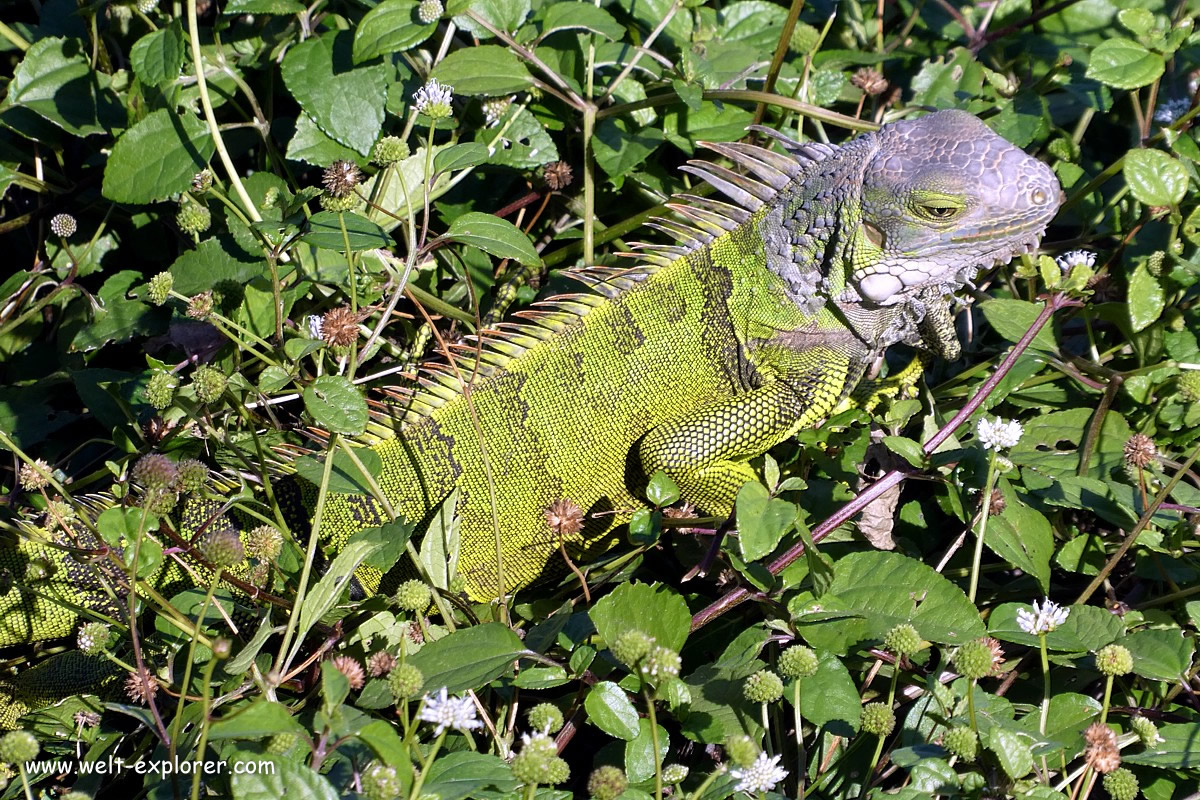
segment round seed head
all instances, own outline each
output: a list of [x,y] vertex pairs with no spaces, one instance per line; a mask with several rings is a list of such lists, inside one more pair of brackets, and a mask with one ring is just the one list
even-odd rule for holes
[[388,683],[394,697],[398,700],[407,700],[419,694],[424,684],[424,676],[418,668],[408,663],[403,663],[395,666],[388,675]]
[[145,393],[147,401],[157,410],[163,410],[171,405],[177,383],[173,375],[164,371],[157,371],[151,377],[146,386]]
[[396,665],[397,661],[396,657],[387,651],[379,651],[368,657],[367,664],[367,668],[368,674],[372,677],[381,677],[390,673]]
[[1135,800],[1140,790],[1138,779],[1132,772],[1124,768],[1119,768],[1103,776],[1103,787],[1113,800]]
[[198,546],[202,555],[217,568],[229,568],[241,562],[245,556],[245,551],[237,531],[232,529],[220,529],[205,533]]
[[60,213],[51,218],[49,226],[52,233],[62,238],[68,238],[76,232],[77,228],[77,224],[75,219],[72,215],[64,213]]
[[97,655],[101,653],[107,648],[110,637],[110,630],[108,626],[99,622],[88,622],[81,627],[77,635],[77,648],[86,655]]
[[568,498],[562,498],[553,502],[545,511],[545,517],[548,525],[555,534],[564,538],[574,536],[582,529],[584,521],[584,514],[582,510],[575,502]]
[[299,736],[294,733],[287,732],[273,735],[268,741],[266,747],[267,752],[274,755],[284,755],[296,745],[299,741]]
[[418,20],[424,25],[429,25],[438,21],[441,17],[444,11],[443,4],[438,0],[422,0],[418,6],[417,13]]
[[322,183],[325,189],[329,194],[339,198],[353,195],[355,187],[361,182],[362,174],[358,167],[354,162],[347,160],[337,160],[323,171]]
[[873,96],[880,95],[888,89],[888,82],[878,70],[872,67],[863,67],[856,71],[851,78],[851,83],[868,95]]
[[1131,672],[1133,668],[1132,656],[1129,650],[1123,646],[1114,643],[1100,649],[1096,655],[1096,664],[1099,671],[1106,676],[1122,676]]
[[1097,772],[1101,774],[1107,774],[1117,769],[1121,765],[1120,753],[1115,733],[1105,723],[1095,722],[1085,730],[1084,735],[1087,746],[1084,753],[1085,761]]
[[394,596],[395,602],[403,609],[415,613],[422,613],[428,609],[432,599],[432,592],[429,586],[417,579],[413,579],[404,582],[398,587]]
[[573,180],[573,173],[570,165],[563,161],[556,161],[546,165],[543,169],[543,179],[548,187],[553,191],[558,191],[565,188],[571,184]]
[[1177,377],[1177,387],[1180,395],[1186,402],[1193,403],[1200,401],[1200,371],[1188,371]]
[[341,674],[347,678],[349,686],[352,690],[357,690],[362,688],[365,682],[365,672],[358,660],[349,655],[343,654],[335,656],[332,660],[332,664]]
[[400,778],[395,768],[378,762],[372,762],[362,774],[362,782],[363,794],[370,800],[393,800],[401,795],[403,788],[403,782]]
[[214,306],[213,291],[206,291],[193,296],[189,301],[186,314],[190,318],[200,320],[205,320],[212,313]]
[[663,646],[654,646],[640,664],[639,667],[642,677],[654,683],[666,678],[677,677],[681,669],[681,657],[677,651]]
[[140,458],[133,467],[132,476],[134,481],[148,490],[163,490],[172,487],[178,476],[178,472],[174,463],[167,457],[161,454],[150,454]]
[[151,672],[147,668],[143,667],[139,670],[129,672],[125,684],[125,691],[128,698],[135,703],[142,705],[147,705],[150,699],[156,695],[159,687],[157,681]]
[[410,149],[405,141],[396,136],[385,136],[376,143],[372,157],[372,162],[380,166],[387,166],[403,160],[410,155]]
[[227,384],[226,376],[215,367],[205,365],[197,368],[192,374],[192,384],[197,400],[205,404],[210,404],[215,402],[222,396]]
[[891,733],[895,725],[895,716],[890,706],[880,702],[873,702],[867,704],[863,709],[861,721],[861,731],[879,736],[886,736]]
[[192,190],[198,193],[204,193],[211,189],[213,182],[213,176],[212,171],[206,168],[195,174],[192,180]]
[[757,743],[745,734],[735,736],[727,740],[725,744],[725,749],[730,761],[738,767],[749,768],[757,759],[761,751]]
[[549,736],[539,733],[531,735],[527,734],[523,735],[523,747],[514,757],[510,763],[513,775],[521,782],[527,784],[551,783],[552,762],[558,760],[556,743]]
[[962,644],[954,654],[951,659],[961,674],[965,677],[975,679],[983,678],[991,673],[992,667],[992,650],[984,641],[978,640]]
[[282,549],[283,537],[281,533],[273,527],[268,525],[263,525],[246,532],[243,538],[246,554],[251,557],[265,561],[271,561],[278,557]]
[[686,779],[690,771],[686,766],[679,764],[671,764],[664,767],[662,771],[662,779],[665,784],[676,784],[680,783]]
[[1133,730],[1138,736],[1142,744],[1148,748],[1163,740],[1159,735],[1157,727],[1150,719],[1140,716],[1134,716],[1131,720],[1131,726]]
[[910,624],[904,623],[893,627],[885,636],[883,645],[887,651],[899,656],[912,656],[920,650],[922,644],[922,640],[916,629]]
[[167,271],[163,271],[154,275],[148,283],[147,290],[147,298],[156,306],[160,306],[164,304],[169,297],[169,293],[173,287],[173,274]]
[[779,676],[770,669],[762,669],[748,677],[745,681],[743,687],[743,692],[746,698],[752,702],[759,703],[773,703],[782,696],[783,684]]
[[610,765],[605,765],[597,768],[590,774],[587,784],[587,791],[594,800],[616,800],[628,789],[628,781],[625,774],[620,768]]
[[211,213],[207,207],[194,202],[188,202],[182,205],[176,216],[176,223],[184,233],[195,235],[207,231],[211,224]]
[[954,728],[946,732],[943,738],[943,745],[947,751],[964,761],[969,763],[975,760],[978,750],[978,736],[971,728],[963,726]]
[[33,465],[27,463],[22,465],[19,472],[19,482],[25,491],[37,491],[49,485],[49,479],[45,476],[51,473],[51,467],[47,462],[38,458]]
[[18,764],[35,759],[40,751],[40,745],[32,733],[22,730],[16,730],[6,733],[0,740],[0,761],[6,762],[10,764]]
[[177,488],[181,491],[192,494],[198,493],[204,489],[208,478],[208,467],[202,462],[195,459],[185,459],[178,464],[178,473]]
[[340,306],[325,313],[321,319],[320,326],[321,338],[332,347],[347,347],[355,343],[359,335],[358,324],[361,316],[356,312],[351,310],[349,306]]
[[814,650],[802,645],[797,645],[784,650],[779,659],[778,666],[780,673],[785,677],[791,679],[806,678],[816,674],[819,667],[819,660]]
[[553,734],[558,732],[564,724],[564,718],[562,712],[554,705],[550,703],[540,703],[528,711],[528,722],[534,730]]
[[1155,461],[1157,454],[1157,449],[1153,440],[1144,434],[1135,433],[1124,444],[1123,451],[1125,462],[1131,466],[1139,468],[1145,468]]
[[654,638],[639,630],[631,630],[623,633],[610,645],[613,655],[622,663],[629,667],[633,667],[648,654],[654,643]]
[[323,210],[335,213],[343,213],[351,211],[357,206],[359,201],[356,195],[352,194],[340,197],[327,193],[320,195],[319,202]]

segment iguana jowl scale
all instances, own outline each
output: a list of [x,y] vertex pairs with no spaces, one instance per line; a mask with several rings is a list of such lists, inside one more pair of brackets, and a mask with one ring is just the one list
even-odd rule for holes
[[[673,206],[681,220],[653,223],[679,240],[676,245],[640,245],[632,268],[590,267],[570,273],[594,292],[551,297],[455,352],[455,364],[427,365],[414,389],[391,391],[393,414],[374,430],[382,439],[373,445],[383,466],[378,482],[393,511],[409,520],[422,519],[457,488],[462,543],[459,565],[473,599],[489,598],[519,589],[562,560],[545,512],[564,499],[586,512],[583,526],[565,538],[571,557],[583,563],[617,543],[620,527],[639,506],[645,477],[661,469],[677,481],[684,499],[709,515],[729,515],[741,484],[755,477],[747,462],[806,426],[817,424],[845,399],[889,344],[903,342],[942,354],[958,353],[949,311],[950,296],[979,269],[1032,250],[1062,200],[1053,172],[962,111],[943,111],[860,136],[841,146],[799,143],[762,128],[784,152],[738,143],[708,145],[750,174],[694,161],[685,169],[714,185],[728,201],[686,196]],[[86,607],[110,602],[95,567],[31,538],[0,552],[0,562],[19,580],[0,602],[0,645],[64,636],[72,632],[77,615],[53,601],[58,595]],[[332,552],[356,531],[389,520],[378,502],[364,495],[330,494],[319,533]],[[186,536],[205,523],[240,527],[245,523],[233,512],[213,523],[220,499],[189,497],[175,521]],[[314,488],[295,479],[276,487],[297,533],[307,527],[315,497]],[[473,420],[460,381],[475,374],[470,398],[479,426]],[[25,571],[31,561],[50,566],[40,578]],[[382,576],[361,572],[362,583],[375,590]],[[178,585],[184,576],[164,573],[158,581]],[[500,554],[492,514],[498,515]]]

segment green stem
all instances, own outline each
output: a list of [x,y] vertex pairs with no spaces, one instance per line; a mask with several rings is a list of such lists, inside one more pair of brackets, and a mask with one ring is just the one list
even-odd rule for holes
[[246,213],[250,215],[254,222],[261,222],[262,218],[237,174],[217,124],[204,73],[197,18],[197,0],[187,0],[187,10],[188,26],[193,62],[193,69],[205,118],[219,156],[233,186],[245,208]]
[[1112,689],[1114,681],[1114,675],[1108,675],[1106,681],[1105,689],[1100,720],[1101,723],[1106,722],[1107,714],[1109,709]]
[[[333,453],[341,439],[340,434],[334,434],[328,449],[308,541],[305,560],[299,580],[296,600],[292,612],[288,617],[283,638],[276,661],[279,674],[285,674],[294,655],[289,652],[299,619],[299,611],[303,605],[315,559],[315,553],[319,537],[333,462]],[[193,4],[195,0],[188,0]]]
[[0,36],[7,40],[24,53],[30,46],[29,42],[7,24],[0,22]]
[[34,800],[30,785],[29,784],[23,760],[17,764],[26,800]]
[[990,515],[991,500],[997,474],[996,466],[997,452],[993,447],[989,452],[988,468],[978,533],[973,558],[969,592],[968,597],[973,604],[976,598],[985,535],[988,519]]
[[798,800],[804,800],[806,788],[806,755],[802,729],[801,694],[801,678],[795,678],[793,685],[793,712],[796,742],[797,746],[797,760],[798,770],[797,774],[798,784]]
[[[195,637],[191,637],[188,648],[186,665],[180,691],[180,697],[172,727],[169,751],[171,760],[175,759],[177,745],[182,726],[183,717],[194,660],[194,653],[197,641]],[[197,629],[202,628],[206,614],[214,596],[215,590],[220,581],[220,570],[216,569],[214,573],[198,615],[196,625]]]
[[766,746],[766,751],[768,756],[774,756],[773,740],[770,734],[771,728],[769,723],[768,708],[768,704],[764,702],[760,704],[760,711],[761,723],[764,729],[764,739]]
[[969,682],[968,693],[967,697],[968,701],[969,716],[972,730],[978,735],[978,728],[974,696],[974,691],[976,684],[976,679],[972,678]]
[[[201,699],[203,710],[200,737],[195,752],[197,761],[203,762],[211,725],[212,691],[212,676],[218,659],[214,655],[205,666]],[[193,776],[191,792],[191,800],[198,800],[200,793],[200,782],[205,770],[197,769]],[[195,0],[188,1],[194,7]]]
[[412,789],[409,796],[410,800],[417,800],[421,795],[421,789],[428,773],[431,765],[445,738],[447,730],[443,730],[438,736],[431,748],[427,757],[423,763],[420,772],[414,781]]
[[584,152],[584,203],[583,226],[583,260],[585,265],[595,264],[595,181],[594,170],[595,162],[592,144],[598,112],[595,106],[589,103],[584,112],[583,124]]
[[[689,795],[690,800],[700,800],[704,795],[715,780],[725,773],[726,769],[723,765],[709,774],[696,790]],[[803,793],[801,793],[800,800],[803,800]]]
[[655,770],[655,800],[663,800],[662,761],[654,701],[647,688],[643,688],[642,694],[647,704],[648,717],[651,730],[651,737]]
[[1040,717],[1039,732],[1042,736],[1045,736],[1048,718],[1049,705],[1051,693],[1051,686],[1047,644],[1046,643],[1046,632],[1040,632],[1039,636],[1041,664],[1043,671],[1043,698]]

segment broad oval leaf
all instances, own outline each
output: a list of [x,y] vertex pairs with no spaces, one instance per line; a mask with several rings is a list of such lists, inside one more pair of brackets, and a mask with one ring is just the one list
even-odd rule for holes
[[285,796],[291,800],[338,800],[339,795],[327,779],[305,764],[282,757],[239,751],[233,754],[229,761],[245,762],[242,769],[233,769],[228,783],[234,800],[277,800]]
[[438,640],[428,643],[408,660],[425,675],[425,689],[433,693],[444,687],[452,694],[479,688],[506,672],[515,660],[527,651],[522,642],[510,628],[498,623],[489,623],[460,629]]
[[628,741],[637,737],[639,730],[639,714],[625,691],[616,684],[609,681],[602,681],[593,686],[585,699],[585,707],[590,722],[611,736]]
[[496,45],[481,45],[475,47],[458,50],[450,54],[433,69],[431,77],[451,86],[456,94],[498,96],[510,94],[526,89],[533,84],[532,76],[516,56],[507,49]]
[[215,148],[207,125],[192,114],[176,114],[163,108],[151,113],[123,134],[117,141],[105,166],[102,194],[113,202],[139,204],[158,202],[189,189],[195,174],[205,168]]
[[1159,78],[1164,72],[1165,64],[1163,57],[1148,50],[1136,42],[1121,38],[1113,38],[1102,42],[1092,51],[1087,69],[1086,76],[1118,89],[1133,89],[1150,84]]
[[428,39],[436,29],[436,23],[423,24],[416,15],[419,4],[416,0],[384,0],[365,14],[359,23],[354,35],[353,56],[355,63],[361,63],[377,57],[404,52]]
[[340,215],[344,220],[346,230],[344,237],[338,212],[322,211],[313,215],[308,222],[309,230],[300,237],[302,241],[320,248],[344,252],[348,239],[350,250],[355,251],[391,247],[392,239],[380,225],[358,214],[347,212]]
[[1140,147],[1126,153],[1123,164],[1123,174],[1134,197],[1149,206],[1175,206],[1183,199],[1188,187],[1188,172],[1180,161],[1160,150]]
[[541,264],[541,258],[533,247],[527,235],[511,223],[494,215],[480,212],[467,212],[456,218],[450,225],[445,238],[471,245],[500,258],[506,258],[515,260],[522,264],[535,266]]
[[691,618],[685,601],[671,589],[659,584],[625,583],[595,603],[588,613],[600,636],[610,645],[623,633],[637,628],[653,637],[658,644],[677,651],[681,649],[689,633]]
[[367,403],[361,392],[344,376],[327,375],[316,378],[304,391],[303,395],[305,406],[318,424],[330,431],[353,436],[364,432],[368,417]]

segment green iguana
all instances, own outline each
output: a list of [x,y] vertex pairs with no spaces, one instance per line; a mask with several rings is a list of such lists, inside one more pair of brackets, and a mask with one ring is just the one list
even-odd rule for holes
[[[950,318],[950,296],[982,268],[1032,250],[1062,201],[1054,173],[962,111],[943,111],[864,134],[840,146],[797,142],[768,128],[755,128],[780,150],[739,143],[706,144],[748,173],[696,161],[683,168],[721,191],[726,201],[684,195],[672,206],[680,218],[652,223],[678,240],[678,245],[639,245],[633,268],[587,267],[569,272],[593,292],[552,297],[454,351],[454,363],[426,365],[411,389],[391,390],[392,416],[373,449],[383,467],[377,481],[389,508],[366,495],[329,494],[321,522],[322,545],[333,553],[356,531],[400,517],[420,521],[456,490],[461,537],[459,568],[471,598],[482,601],[513,592],[561,565],[560,536],[571,558],[583,563],[614,546],[634,510],[643,507],[645,477],[661,469],[677,482],[683,499],[709,515],[730,516],[740,487],[755,476],[747,461],[832,413],[890,344],[902,342],[953,357],[958,347]],[[99,609],[113,605],[96,561],[47,547],[31,536],[0,551],[0,563],[16,580],[0,601],[0,646],[70,635],[78,621],[71,605]],[[192,496],[173,517],[183,537],[214,527],[248,528],[262,523],[224,508],[221,498]],[[52,671],[37,667],[9,686],[8,725],[22,709],[71,692],[62,666]],[[274,487],[297,539],[305,540],[317,490],[297,477]],[[364,569],[358,575],[366,590],[377,591],[382,576]],[[572,514],[580,524],[551,526],[547,513]],[[50,525],[59,543],[81,545],[60,526]],[[195,580],[165,569],[157,582]]]

